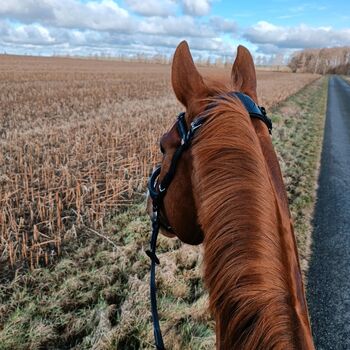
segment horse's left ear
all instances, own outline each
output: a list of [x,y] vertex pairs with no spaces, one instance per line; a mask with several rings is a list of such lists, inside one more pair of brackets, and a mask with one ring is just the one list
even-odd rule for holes
[[246,94],[249,96],[257,103],[257,84],[255,68],[254,64],[253,59],[248,49],[240,45],[237,49],[237,55],[235,61],[233,65],[231,74],[234,87],[241,92]]
[[196,68],[194,63],[190,52],[189,47],[186,41],[182,41],[176,49],[173,60],[172,67],[172,85],[176,96],[179,101],[188,109],[192,100],[205,97],[207,89],[202,77]]

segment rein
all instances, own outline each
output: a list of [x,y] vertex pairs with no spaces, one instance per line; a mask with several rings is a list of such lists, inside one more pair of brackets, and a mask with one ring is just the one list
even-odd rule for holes
[[[185,118],[185,113],[183,112],[177,116],[177,128],[181,141],[180,145],[176,150],[172,158],[169,170],[164,177],[161,182],[157,182],[161,171],[161,166],[157,167],[153,172],[149,179],[148,186],[149,193],[152,200],[153,209],[152,222],[152,233],[150,243],[150,249],[145,252],[151,260],[150,279],[150,290],[151,308],[155,341],[156,349],[161,350],[165,350],[164,344],[160,327],[157,305],[155,274],[156,267],[160,262],[156,254],[156,243],[160,227],[162,226],[174,234],[174,231],[166,219],[165,223],[160,220],[160,208],[162,205],[164,197],[175,175],[176,167],[183,152],[188,149],[197,129],[201,127],[205,121],[205,117],[203,116],[197,118],[193,121],[188,129]],[[233,97],[237,97],[245,107],[251,118],[257,118],[263,121],[271,134],[272,128],[272,121],[267,115],[264,107],[259,106],[248,96],[239,92],[231,92],[226,95]],[[225,98],[224,94],[221,98]]]

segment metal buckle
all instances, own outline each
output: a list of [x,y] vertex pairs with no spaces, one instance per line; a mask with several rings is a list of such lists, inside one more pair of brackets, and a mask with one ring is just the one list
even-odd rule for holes
[[161,192],[161,193],[165,191],[166,189],[167,188],[162,188],[161,186],[161,182],[158,186],[159,192]]
[[157,180],[160,174],[161,170],[161,166],[159,166],[155,168],[149,179],[148,186],[148,188],[150,196],[153,200],[157,200],[159,195],[158,194],[157,189],[156,191]]

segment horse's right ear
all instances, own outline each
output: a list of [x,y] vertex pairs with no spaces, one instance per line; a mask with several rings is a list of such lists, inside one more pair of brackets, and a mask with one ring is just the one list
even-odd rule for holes
[[178,100],[187,108],[188,108],[192,100],[199,98],[204,98],[207,90],[202,77],[198,71],[195,66],[190,52],[189,47],[186,41],[182,41],[177,47],[173,58],[172,67],[172,83],[173,89]]
[[248,49],[241,45],[239,45],[237,49],[237,55],[234,63],[232,69],[231,75],[233,84],[235,88],[249,96],[257,103],[257,84],[255,68],[254,64],[253,59]]

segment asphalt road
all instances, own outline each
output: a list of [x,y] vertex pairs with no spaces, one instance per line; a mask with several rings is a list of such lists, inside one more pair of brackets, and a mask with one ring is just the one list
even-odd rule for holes
[[332,76],[329,81],[328,102],[319,181],[319,186],[317,194],[317,201],[315,210],[312,255],[308,276],[307,296],[315,343],[317,350],[350,350],[350,84],[336,76]]

